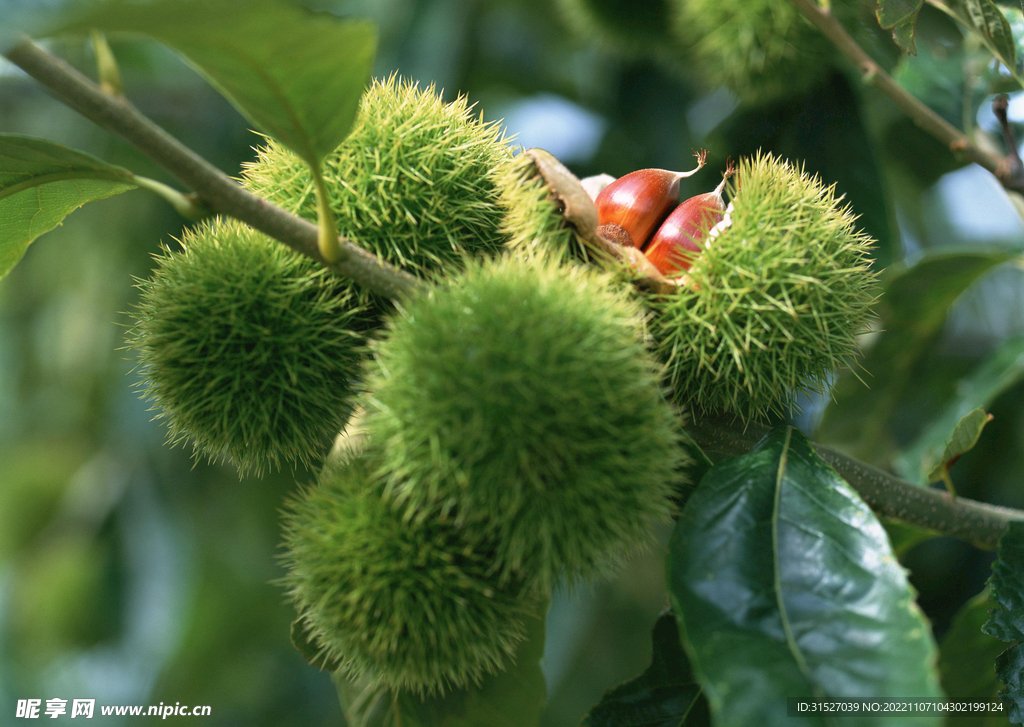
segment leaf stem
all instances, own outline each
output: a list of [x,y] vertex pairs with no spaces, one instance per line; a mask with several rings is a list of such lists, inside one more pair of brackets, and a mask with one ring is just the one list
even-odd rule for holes
[[209,216],[213,213],[194,195],[182,193],[158,181],[138,175],[132,175],[132,181],[140,188],[154,193],[162,198],[167,202],[183,217],[196,222]]
[[[814,444],[816,452],[843,477],[878,514],[890,517],[969,542],[982,549],[994,549],[1010,521],[1024,520],[1024,511],[987,504],[960,497],[954,499],[946,492],[913,484],[824,445]],[[751,450],[769,430],[756,425],[746,425],[722,415],[709,415],[693,421],[687,428],[687,432],[712,460],[717,461],[725,457],[740,455]]]
[[1006,159],[983,150],[974,144],[970,138],[904,89],[870,57],[835,18],[830,11],[819,6],[815,0],[790,0],[797,9],[830,40],[839,51],[859,69],[865,81],[887,96],[922,129],[971,162],[976,163],[993,174],[1006,189],[1024,193],[1024,180],[1010,174],[1009,166]]
[[316,224],[292,214],[249,192],[142,114],[127,101],[107,95],[92,81],[30,40],[24,40],[6,52],[6,58],[36,80],[64,103],[95,123],[123,137],[195,192],[199,200],[213,212],[238,219],[338,273],[379,294],[395,299],[411,295],[422,288],[422,283],[415,277],[383,261],[348,240],[338,238],[341,257],[331,264],[321,255],[318,245],[319,232]]
[[97,71],[100,88],[109,95],[117,97],[124,96],[123,84],[116,59],[103,33],[97,29],[89,31],[97,66]]
[[341,259],[344,254],[338,242],[338,233],[336,219],[330,204],[330,197],[319,165],[311,168],[314,184],[318,215],[318,248],[322,256],[330,263],[334,263]]

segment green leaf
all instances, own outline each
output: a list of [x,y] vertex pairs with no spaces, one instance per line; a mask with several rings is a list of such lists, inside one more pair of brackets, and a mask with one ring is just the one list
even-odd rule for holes
[[696,486],[713,465],[712,461],[708,456],[686,431],[681,431],[682,446],[689,455],[683,470],[678,473],[675,484],[673,500],[676,507],[681,510]]
[[952,304],[969,286],[995,266],[1019,256],[1019,252],[1003,249],[972,249],[962,251],[935,253],[924,258],[911,267],[891,269],[883,282],[884,291],[878,307],[882,332],[859,366],[864,371],[847,373],[840,377],[833,391],[834,402],[827,408],[815,440],[838,447],[859,458],[874,462],[885,462],[891,452],[887,428],[909,381],[914,365],[939,334]]
[[1015,50],[1018,66],[1017,70],[1021,71],[1021,61],[1024,60],[1024,7],[1003,7],[1001,10],[1009,26],[1015,45]]
[[132,173],[123,168],[108,164],[90,155],[43,140],[14,134],[0,134],[0,280],[4,277],[22,257],[28,247],[36,238],[60,224],[71,213],[88,202],[111,197],[136,187]]
[[1015,521],[1010,523],[998,546],[997,558],[992,567],[993,573],[990,581],[991,597],[994,607],[988,620],[982,628],[985,634],[1013,644],[996,659],[996,670],[999,680],[1006,686],[999,693],[1008,706],[1008,714],[1011,724],[1024,724],[1024,522]]
[[883,29],[892,30],[894,40],[901,49],[910,54],[916,54],[914,37],[917,18],[925,0],[879,0],[877,14],[878,21]]
[[528,618],[527,637],[516,652],[515,661],[506,670],[486,678],[478,688],[455,690],[441,697],[422,698],[410,693],[396,693],[367,684],[353,684],[335,676],[348,727],[538,727],[546,699],[544,678],[540,668],[545,639],[543,618]]
[[[825,714],[788,717],[786,699],[941,698],[935,666],[935,646],[928,623],[914,602],[914,594],[892,552],[883,527],[857,494],[819,458],[801,432],[787,426],[773,431],[749,454],[720,462],[702,481],[684,510],[671,540],[668,567],[670,592],[682,636],[718,727],[820,725],[833,724]],[[871,725],[905,725],[903,717],[879,715]],[[916,718],[915,725],[939,725],[938,715]]]
[[[949,700],[955,702],[988,703],[997,702],[999,686],[994,664],[999,655],[1006,649],[1005,644],[983,633],[981,629],[988,616],[991,605],[989,594],[985,591],[967,602],[960,610],[940,643],[939,667],[942,686]],[[971,723],[975,727],[1001,727],[1007,724],[1006,711],[977,713]]]
[[985,44],[1000,62],[1009,69],[1016,71],[1017,65],[1016,46],[1009,22],[992,0],[954,0],[950,5],[962,22],[979,34]]
[[257,127],[291,149],[316,170],[324,156],[335,149],[347,135],[354,121],[362,89],[368,81],[376,49],[376,31],[372,23],[340,20],[327,14],[314,14],[284,2],[269,0],[157,0],[145,3],[134,0],[106,0],[59,31],[87,32],[91,29],[147,35],[179,52],[246,116]]
[[993,417],[982,408],[978,407],[967,414],[958,421],[945,445],[943,452],[929,472],[928,479],[931,483],[946,479],[948,469],[963,454],[971,450],[979,439],[984,428]]
[[1016,338],[1005,342],[987,359],[956,384],[956,396],[918,437],[894,462],[895,468],[904,478],[925,485],[935,473],[927,473],[931,464],[938,461],[945,442],[960,419],[979,407],[988,407],[1004,392],[1024,378],[1024,338]]
[[669,613],[659,617],[652,634],[653,655],[650,667],[640,675],[606,692],[600,702],[592,708],[584,718],[581,727],[690,727],[710,725],[710,718],[701,688],[697,683],[682,647],[675,616]]

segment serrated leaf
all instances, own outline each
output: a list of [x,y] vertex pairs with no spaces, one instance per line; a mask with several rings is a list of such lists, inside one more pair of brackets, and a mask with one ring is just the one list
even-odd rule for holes
[[[883,527],[857,494],[815,453],[801,432],[788,427],[773,430],[751,453],[721,462],[703,478],[681,515],[670,544],[668,567],[670,593],[694,670],[707,695],[716,727],[831,725],[830,716],[818,713],[789,717],[786,698],[831,699],[942,698],[934,665],[935,647],[928,622],[914,603],[914,594],[891,549]],[[872,716],[872,725],[904,725],[902,716]],[[937,714],[915,719],[922,727],[941,723]],[[850,726],[863,723],[855,718],[847,718]]]
[[986,634],[1013,645],[996,659],[996,674],[1005,687],[999,693],[1007,704],[1010,722],[1014,724],[1024,724],[1024,522],[1012,521],[999,542],[996,560],[993,564],[990,582],[991,600],[994,606],[989,618],[982,628]]
[[599,703],[593,707],[583,719],[581,727],[702,727],[711,723],[701,688],[697,683],[682,647],[675,616],[669,613],[659,617],[652,632],[652,664],[642,674],[607,691]]
[[[989,594],[985,591],[967,602],[960,610],[940,643],[939,667],[942,686],[949,700],[953,702],[989,703],[998,701],[997,693],[1000,686],[996,677],[995,661],[1005,649],[1005,644],[982,632],[982,626],[988,617],[991,606]],[[973,727],[999,727],[1007,723],[1005,711],[978,713],[974,717]]]
[[928,481],[933,482],[944,480],[949,467],[963,454],[971,450],[979,439],[984,428],[993,417],[980,407],[971,411],[958,421],[945,445],[942,453],[928,474]]
[[71,212],[89,202],[107,198],[135,188],[133,174],[126,169],[106,163],[92,156],[45,140],[14,134],[0,134],[0,280],[4,277],[22,257],[30,244],[41,235],[59,225]]
[[59,31],[84,32],[96,27],[108,33],[132,33],[150,36],[180,53],[261,130],[291,149],[314,168],[343,141],[354,121],[361,93],[369,77],[376,50],[376,30],[370,22],[343,21],[325,13],[314,14],[285,2],[270,0],[104,0]]
[[409,693],[396,693],[368,683],[354,684],[335,676],[348,727],[538,727],[546,698],[546,688],[540,665],[545,639],[543,618],[528,618],[527,637],[517,650],[514,664],[509,664],[506,670],[485,678],[479,687],[455,690],[443,696],[424,699]]
[[979,34],[998,60],[1011,70],[1016,70],[1016,46],[1010,24],[996,5],[990,0],[953,0],[952,7],[962,21]]
[[1018,643],[1005,651],[996,658],[995,666],[998,677],[1005,684],[1005,689],[999,691],[999,695],[1008,705],[1008,717],[1011,724],[1024,724],[1024,645]]
[[910,54],[916,54],[916,50],[914,38],[918,14],[923,6],[924,0],[879,0],[876,14],[879,24],[883,29],[892,30],[894,40],[901,49]]
[[939,334],[952,304],[968,287],[996,266],[1019,256],[1019,252],[1003,249],[971,250],[930,254],[909,268],[895,268],[888,273],[883,281],[884,291],[878,307],[882,332],[858,367],[863,370],[842,375],[833,390],[834,400],[826,411],[815,440],[837,446],[859,458],[874,462],[886,462],[891,451],[888,429],[915,364]]
[[905,478],[923,485],[931,477],[925,478],[930,463],[937,462],[950,431],[955,427],[958,420],[976,408],[989,406],[1005,391],[1024,379],[1024,338],[1016,338],[1005,342],[991,355],[956,385],[956,396],[918,437],[894,462],[897,471]]

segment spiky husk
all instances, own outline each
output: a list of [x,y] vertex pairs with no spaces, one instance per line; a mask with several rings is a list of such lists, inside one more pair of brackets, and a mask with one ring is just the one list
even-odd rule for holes
[[381,488],[365,453],[360,453],[325,470],[320,482],[294,498],[284,516],[286,588],[308,630],[329,661],[337,661],[348,678],[373,680],[391,688],[429,694],[477,682],[484,676],[504,668],[524,633],[522,618],[532,607],[519,581],[498,582],[493,562],[493,546],[475,531],[430,518],[408,523],[381,495]]
[[535,162],[526,154],[520,154],[503,165],[498,177],[498,184],[501,191],[500,203],[505,211],[501,229],[507,238],[507,246],[513,250],[527,252],[542,251],[564,260],[576,259],[585,260],[589,257],[587,247],[572,225],[567,223],[563,214],[552,201],[552,192],[538,170]]
[[629,552],[651,540],[650,521],[668,516],[675,470],[682,460],[677,416],[661,394],[658,369],[641,342],[641,310],[614,281],[585,268],[538,257],[513,257],[470,265],[464,275],[444,281],[432,295],[414,300],[392,321],[367,376],[368,400],[363,424],[368,437],[379,444],[388,493],[414,518],[428,512],[448,513],[475,530],[492,534],[497,542],[496,560],[506,578],[519,572],[534,574],[547,589],[562,575],[572,580],[613,566]]
[[649,327],[667,367],[677,400],[704,411],[727,411],[752,421],[789,410],[794,392],[826,390],[830,374],[848,364],[857,347],[856,336],[866,330],[875,293],[876,277],[870,266],[871,238],[856,229],[854,214],[836,199],[834,187],[825,187],[818,178],[806,175],[801,168],[767,154],[743,160],[730,190],[731,206],[720,233],[708,239],[705,250],[694,260],[687,283],[676,293],[648,298],[654,313]]
[[[679,38],[690,47],[695,65],[695,75],[710,86],[724,85],[746,103],[758,104],[802,93],[822,80],[836,56],[827,39],[807,21],[789,0],[676,0],[674,28]],[[858,4],[862,0],[837,0],[832,6],[843,20],[849,13],[847,6]]]
[[664,62],[671,67],[680,67],[679,43],[670,30],[673,11],[672,0],[646,0],[640,3],[633,0],[558,0],[558,8],[568,27],[578,36],[589,41],[597,40],[602,45],[631,57],[651,57]]
[[127,338],[143,372],[142,393],[162,412],[172,444],[190,439],[197,454],[216,459],[225,456],[243,473],[256,473],[288,463],[309,464],[325,452],[327,444],[345,422],[364,346],[367,312],[354,298],[348,283],[309,259],[237,221],[218,219],[185,232],[180,251],[163,250],[151,278],[137,282],[141,294]]
[[[385,80],[374,80],[363,96],[351,135],[321,164],[340,234],[391,263],[422,277],[459,262],[463,253],[485,253],[497,251],[505,241],[499,229],[503,210],[496,204],[499,194],[493,171],[511,156],[497,123],[485,123],[471,114],[465,96],[446,104],[432,86],[423,89],[394,75]],[[258,152],[257,160],[243,170],[243,184],[256,193],[311,220],[316,220],[316,206],[309,169],[301,159],[270,139]]]

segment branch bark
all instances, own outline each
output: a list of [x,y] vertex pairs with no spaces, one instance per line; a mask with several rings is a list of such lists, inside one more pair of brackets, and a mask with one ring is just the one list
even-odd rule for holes
[[1012,173],[1008,160],[985,151],[975,145],[967,135],[944,119],[904,89],[869,56],[829,11],[823,8],[814,0],[791,0],[794,6],[829,39],[840,52],[860,70],[865,80],[888,97],[922,129],[970,161],[978,164],[996,176],[1006,189],[1024,193],[1024,177]]
[[[1024,520],[1024,512],[958,497],[953,499],[947,492],[915,485],[824,445],[814,444],[815,449],[860,495],[875,512],[969,542],[982,549],[994,549],[1011,520]],[[686,431],[713,461],[746,453],[767,433],[767,429],[754,425],[746,426],[722,416],[708,416],[692,423]]]
[[6,53],[6,58],[36,80],[64,103],[95,123],[121,136],[160,165],[195,193],[201,203],[213,212],[238,219],[330,269],[377,293],[393,299],[401,298],[421,289],[422,283],[417,278],[385,262],[346,239],[339,238],[341,258],[329,264],[318,250],[318,225],[292,214],[251,193],[170,135],[142,114],[126,100],[105,93],[92,81],[30,40],[25,40]]

